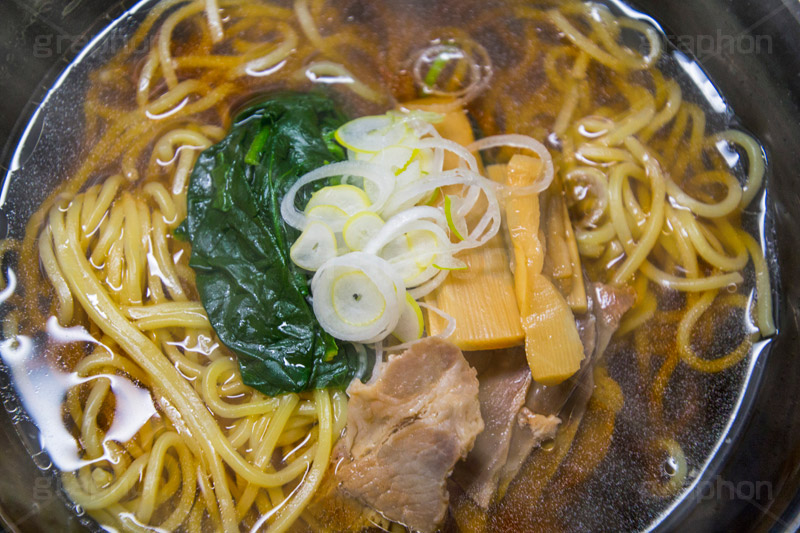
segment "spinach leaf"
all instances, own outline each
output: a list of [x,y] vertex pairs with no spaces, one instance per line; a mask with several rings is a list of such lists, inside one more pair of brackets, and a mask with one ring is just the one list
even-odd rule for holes
[[[280,213],[280,200],[300,176],[327,163],[344,159],[343,150],[331,142],[332,134],[346,119],[330,99],[318,94],[283,93],[252,107],[237,117],[227,137],[201,154],[192,173],[187,197],[188,215],[182,230],[192,244],[191,265],[196,272],[197,288],[212,325],[221,341],[236,353],[244,382],[268,395],[318,388],[347,386],[358,370],[358,356],[351,347],[338,346],[333,338],[322,330],[310,308],[307,276],[289,259],[289,248],[299,233],[283,223]],[[303,204],[314,190],[305,190],[299,201]]]

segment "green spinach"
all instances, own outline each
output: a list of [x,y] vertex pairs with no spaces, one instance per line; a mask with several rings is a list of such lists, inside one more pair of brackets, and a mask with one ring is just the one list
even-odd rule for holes
[[[249,108],[237,117],[230,132],[224,139],[201,154],[192,173],[188,193],[188,215],[181,232],[192,242],[191,264],[196,273],[197,288],[212,325],[221,341],[237,355],[244,382],[268,395],[318,388],[346,386],[358,372],[359,358],[351,345],[339,345],[319,325],[310,307],[307,275],[289,259],[289,248],[299,234],[283,223],[280,213],[280,201],[292,184],[302,175],[327,163],[343,159],[344,151],[332,140],[333,132],[347,120],[330,99],[320,94],[283,93]],[[304,203],[314,190],[309,187],[299,201]]]

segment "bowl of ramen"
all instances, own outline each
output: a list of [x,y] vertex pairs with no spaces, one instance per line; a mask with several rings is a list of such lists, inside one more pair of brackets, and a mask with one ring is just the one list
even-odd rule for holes
[[[800,427],[792,413],[797,403],[795,240],[798,115],[798,8],[773,1],[741,13],[720,1],[668,6],[656,2],[510,1],[145,0],[116,7],[102,17],[72,1],[59,8],[66,22],[77,13],[94,24],[32,100],[9,139],[0,210],[5,225],[0,299],[4,458],[0,519],[12,531],[514,531],[791,529],[796,521]],[[32,53],[39,58],[60,40],[38,36]],[[52,6],[36,6],[39,21],[52,20]]]

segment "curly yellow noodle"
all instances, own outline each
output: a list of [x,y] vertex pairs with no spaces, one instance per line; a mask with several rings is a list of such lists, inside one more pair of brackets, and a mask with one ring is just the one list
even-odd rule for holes
[[667,192],[678,204],[689,209],[696,215],[709,218],[719,218],[727,216],[739,208],[743,193],[742,189],[738,181],[730,172],[716,170],[703,173],[695,177],[699,180],[711,180],[725,185],[727,192],[724,199],[715,204],[705,203],[695,199],[685,192],[671,179],[667,179]]
[[324,53],[328,51],[323,38],[320,34],[315,24],[309,9],[308,0],[294,0],[294,9],[297,20],[307,39],[318,49]]
[[572,121],[576,109],[578,105],[579,95],[580,94],[577,82],[573,82],[572,86],[569,90],[565,98],[564,102],[553,127],[553,132],[560,137],[568,128]]
[[720,236],[733,237],[726,239],[736,255],[731,257],[717,251],[710,243],[700,226],[700,222],[687,211],[679,209],[675,211],[678,220],[691,241],[697,253],[711,265],[716,268],[725,272],[738,271],[746,266],[748,259],[747,250],[733,230],[722,221],[717,224]]
[[220,358],[208,367],[204,372],[201,390],[205,401],[212,410],[218,415],[227,418],[242,418],[254,415],[260,415],[275,412],[279,401],[273,398],[254,399],[245,403],[229,404],[224,402],[217,391],[218,377],[224,372],[234,371],[234,362],[226,358]]
[[648,191],[645,186],[637,186],[640,185],[646,185],[647,179],[644,172],[633,172],[628,176],[638,181],[635,193],[630,180],[623,180],[622,185],[622,197],[627,216],[629,217],[631,230],[636,237],[640,233],[641,227],[647,220],[647,214],[641,206],[641,203],[649,204],[650,202]]
[[148,330],[166,328],[186,328],[209,329],[210,325],[203,306],[198,302],[170,302],[161,304],[138,306],[123,306],[121,309],[126,316],[135,322],[136,327],[143,331]]
[[[605,6],[597,7],[590,7],[586,4],[587,11],[591,10],[589,21],[595,33],[605,48],[615,57],[622,58],[629,67],[636,68],[641,64],[645,67],[651,66],[661,53],[661,40],[654,28],[645,22],[634,19],[614,17]],[[630,50],[619,45],[618,41],[621,28],[633,30],[642,34],[646,37],[649,47],[648,55],[640,58]]]
[[644,277],[638,277],[634,284],[636,291],[636,304],[624,317],[616,334],[619,336],[623,336],[641,326],[650,320],[655,313],[657,306],[657,301],[655,297],[648,288],[648,280]]
[[232,427],[228,435],[230,441],[232,446],[238,449],[248,440],[249,436],[253,432],[253,427],[256,421],[256,417],[249,417],[238,420]]
[[201,377],[204,373],[205,367],[201,364],[188,358],[175,346],[173,342],[166,340],[161,340],[160,345],[169,359],[175,366],[178,371],[189,379],[194,381]]
[[[117,370],[128,375],[137,381],[144,383],[147,381],[145,376],[140,369],[124,358],[110,350],[98,348],[90,355],[81,360],[75,367],[73,371],[79,376],[84,377],[92,375],[96,372],[102,373],[110,369]],[[73,417],[78,422],[77,418]]]
[[689,133],[689,138],[685,141],[686,146],[674,155],[675,160],[671,175],[678,180],[682,179],[686,174],[692,161],[696,161],[701,154],[705,140],[706,118],[705,113],[697,106],[684,101],[681,107],[685,108],[691,121],[691,129]]
[[591,246],[604,245],[610,242],[617,234],[612,222],[608,222],[594,230],[577,230],[576,235],[579,245],[586,246]]
[[178,209],[171,195],[163,184],[158,182],[150,182],[143,187],[143,191],[150,196],[157,205],[162,216],[158,217],[154,217],[154,225],[156,219],[160,220],[162,224],[167,223],[170,227],[174,227],[179,219],[178,213]]
[[124,244],[122,240],[115,240],[109,251],[107,260],[105,261],[106,279],[106,284],[112,292],[111,296],[117,304],[120,302],[120,295],[122,291],[123,277],[124,253]]
[[238,396],[252,391],[252,389],[244,384],[241,380],[241,376],[236,371],[232,371],[229,378],[228,378],[219,386],[220,394],[224,396],[230,396],[228,397]]
[[[186,295],[176,272],[172,258],[169,253],[167,239],[167,227],[162,217],[153,216],[153,228],[151,234],[153,250],[153,257],[157,265],[160,280],[164,285],[169,293],[172,300],[179,301],[183,301],[187,299]],[[149,255],[147,260],[152,260]]]
[[620,121],[605,135],[596,141],[605,146],[616,146],[622,143],[629,137],[636,134],[646,126],[652,122],[656,112],[654,105],[651,98],[641,109],[632,111],[628,116]]
[[[283,396],[280,400],[274,415],[269,421],[269,432],[260,439],[261,444],[257,449],[256,456],[254,460],[255,464],[262,466],[271,456],[276,446],[278,437],[283,431],[298,402],[297,395],[289,394]],[[237,513],[241,521],[252,506],[257,496],[257,488],[249,483],[242,496],[239,500],[237,506]]]
[[72,320],[74,309],[74,302],[72,294],[55,257],[53,249],[52,235],[49,229],[45,229],[39,240],[39,254],[44,270],[54,289],[58,300],[58,309],[57,313],[58,319],[61,324],[67,324]]
[[575,124],[576,130],[584,132],[583,135],[592,138],[596,138],[605,134],[614,127],[614,121],[607,117],[596,115],[589,115],[577,120]]
[[106,378],[101,378],[93,381],[93,385],[85,404],[84,411],[83,423],[81,427],[81,434],[82,442],[86,450],[90,457],[98,457],[102,456],[104,451],[102,446],[101,439],[100,430],[97,426],[96,419],[110,389],[110,381]]
[[137,104],[140,110],[143,110],[149,103],[151,89],[153,80],[159,72],[160,65],[158,53],[156,49],[151,49],[141,71],[136,88],[137,92],[136,97]]
[[667,83],[668,98],[662,109],[639,134],[642,141],[647,142],[651,139],[653,135],[675,118],[680,108],[682,101],[682,94],[679,84],[674,80],[669,80]]
[[[153,148],[153,156],[162,164],[170,163],[175,160],[178,150],[203,150],[211,146],[212,142],[207,135],[189,128],[177,128],[169,131],[160,137]],[[177,193],[181,191],[173,191]]]
[[669,274],[658,268],[648,261],[645,261],[641,266],[642,273],[649,279],[655,283],[667,288],[683,292],[700,292],[724,288],[738,285],[744,281],[742,275],[737,272],[725,274],[717,274],[695,279],[690,279]]
[[159,53],[159,59],[163,72],[163,74],[169,88],[174,89],[178,84],[178,79],[172,59],[171,51],[172,37],[172,33],[175,27],[182,21],[199,12],[204,10],[205,6],[200,2],[192,2],[171,14],[162,24],[159,32],[157,48]]
[[[746,338],[730,353],[722,357],[711,360],[702,359],[695,352],[691,345],[691,335],[696,323],[709,308],[717,297],[718,291],[712,290],[705,293],[691,305],[681,320],[678,327],[677,340],[680,357],[687,364],[696,370],[707,373],[716,373],[727,369],[741,361],[749,352],[752,342],[750,338]],[[738,295],[740,300],[737,305],[742,305],[746,303],[741,301],[743,295]]]
[[696,251],[691,242],[685,229],[676,215],[675,209],[668,205],[666,208],[666,214],[668,222],[673,229],[672,233],[680,256],[680,263],[684,271],[687,278],[697,278],[700,274]]
[[122,198],[122,208],[124,212],[124,228],[122,237],[123,243],[125,270],[122,297],[122,301],[128,305],[141,304],[143,295],[143,285],[145,272],[144,265],[144,254],[145,250],[142,245],[142,221],[140,221],[140,212],[136,203],[132,196],[125,194]]
[[744,231],[740,231],[739,234],[747,249],[754,264],[756,276],[757,303],[756,312],[758,326],[763,336],[770,336],[776,332],[776,327],[774,322],[772,296],[770,285],[770,273],[762,249],[753,237]]
[[190,533],[201,533],[203,512],[203,508],[200,506],[199,499],[193,507],[190,515],[189,524],[188,524]]
[[104,218],[101,226],[99,239],[93,249],[90,257],[93,264],[97,266],[103,265],[105,260],[110,254],[111,247],[118,242],[122,233],[124,218],[124,211],[116,205]]
[[679,108],[668,135],[666,139],[661,144],[660,152],[664,161],[675,161],[676,152],[684,139],[686,135],[686,130],[689,125],[690,117],[684,101]]
[[585,166],[579,166],[566,171],[564,177],[565,184],[569,187],[574,187],[582,182],[586,184],[587,192],[591,192],[592,198],[592,203],[591,208],[588,213],[579,220],[575,222],[575,226],[580,229],[592,230],[603,216],[606,215],[608,208],[608,178],[606,174],[599,169]]
[[627,281],[646,260],[660,233],[664,218],[664,199],[666,191],[662,174],[658,164],[646,154],[643,147],[630,137],[626,142],[629,148],[636,149],[638,159],[646,166],[646,173],[651,182],[652,198],[649,215],[640,240],[635,246],[628,226],[621,216],[624,212],[621,206],[621,184],[627,171],[635,171],[635,167],[620,165],[620,170],[612,172],[609,189],[612,221],[622,244],[628,256],[613,277],[613,282],[618,284]]
[[221,7],[234,16],[239,16],[245,18],[267,20],[276,20],[287,21],[293,16],[293,9],[265,3],[256,3],[240,0],[220,0]]
[[306,505],[310,501],[321,482],[328,465],[333,440],[332,425],[331,400],[328,392],[324,390],[313,391],[319,415],[319,429],[318,444],[312,465],[305,477],[304,481],[292,495],[290,504],[279,509],[276,520],[270,525],[270,531],[274,533],[282,533],[287,530],[302,512]]
[[144,470],[149,459],[149,454],[145,454],[134,461],[112,485],[90,495],[81,487],[73,473],[69,472],[64,473],[62,477],[63,484],[71,499],[85,510],[90,511],[102,509],[120,501],[134,486],[138,481]]
[[105,216],[119,189],[124,184],[124,179],[119,175],[114,175],[104,181],[101,189],[91,210],[87,212],[82,217],[82,231],[88,235],[92,234]]
[[346,82],[346,86],[356,94],[369,101],[379,103],[384,101],[384,96],[379,92],[362,82],[347,69],[344,65],[328,61],[316,61],[304,67],[297,72],[296,76],[299,80],[310,74],[316,77],[330,76],[350,80]]
[[[182,482],[181,467],[177,460],[170,455],[164,456],[164,468],[166,472],[167,479],[158,489],[155,505],[160,506],[173,497],[177,492],[181,486]],[[143,497],[125,503],[132,507],[142,501]],[[187,515],[194,497],[189,500],[189,506],[186,510]]]
[[171,432],[165,432],[154,442],[146,469],[139,505],[136,511],[136,518],[143,523],[148,523],[156,507],[157,499],[159,495],[158,486],[166,457],[166,453],[169,448],[173,448],[177,451],[181,465],[181,470],[183,477],[182,483],[183,487],[179,503],[168,519],[159,526],[168,532],[176,528],[185,520],[189,513],[196,494],[190,489],[196,486],[195,471],[190,454],[177,433]]
[[84,199],[83,207],[81,216],[82,224],[84,227],[84,233],[86,233],[85,228],[87,219],[94,209],[95,203],[97,200],[97,196],[100,190],[100,185],[95,185],[90,187],[83,193]]
[[[219,447],[214,453],[206,448],[207,457],[215,457],[217,453],[236,471],[253,482],[267,485],[285,482],[279,474],[272,475],[258,471],[233,450],[205,409],[200,399],[177,374],[177,370],[160,357],[160,351],[151,341],[132,326],[106,295],[99,283],[91,273],[91,268],[80,250],[75,249],[73,236],[77,236],[78,232],[75,224],[81,203],[77,200],[68,211],[66,219],[58,212],[52,215],[51,226],[61,243],[57,254],[64,269],[75,273],[75,277],[69,280],[89,316],[151,375],[155,386],[164,392],[185,416],[184,422],[195,432],[203,432],[209,439],[202,439],[203,448],[211,446],[209,441],[213,440]],[[234,524],[234,519],[226,485],[218,481],[214,484],[222,494],[217,493],[226,523]],[[215,468],[215,479],[223,475],[220,464],[214,459],[210,465]]]
[[587,164],[594,164],[604,166],[609,166],[616,163],[633,161],[631,154],[626,150],[618,148],[611,148],[593,143],[586,143],[577,148],[576,155]]
[[198,464],[197,469],[197,477],[199,492],[204,501],[206,510],[209,514],[215,530],[219,530],[223,527],[220,509],[216,504],[215,499],[215,495],[213,483],[209,479],[210,475],[205,470],[203,464]]
[[[559,30],[563,32],[570,41],[600,63],[618,71],[629,69],[643,69],[649,67],[660,54],[661,46],[659,37],[653,29],[643,24],[632,21],[628,22],[629,27],[643,32],[650,44],[650,51],[648,56],[640,57],[628,50],[621,47],[614,43],[610,51],[603,50],[599,45],[587,37],[574,27],[560,11],[552,10],[547,13],[550,19]],[[613,44],[608,41],[604,44]],[[594,22],[590,15],[590,20]]]
[[743,192],[740,204],[741,209],[747,207],[753,200],[760,189],[765,173],[765,161],[762,147],[750,136],[740,131],[732,130],[729,130],[715,135],[709,140],[715,144],[720,141],[724,141],[735,144],[743,148],[747,156],[748,164],[748,171],[746,183],[743,188]]

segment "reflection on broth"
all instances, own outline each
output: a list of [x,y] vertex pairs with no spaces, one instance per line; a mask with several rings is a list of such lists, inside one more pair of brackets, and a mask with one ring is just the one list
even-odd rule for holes
[[[72,373],[60,372],[36,357],[32,339],[21,335],[5,341],[0,348],[0,354],[8,367],[21,401],[32,420],[41,430],[41,443],[56,467],[65,472],[72,472],[95,463],[112,461],[114,453],[109,450],[133,438],[156,412],[150,394],[145,390],[137,387],[126,378],[116,375],[93,374],[89,377],[80,376],[88,372],[85,367]],[[98,390],[112,390],[116,403],[110,427],[101,429],[94,424],[86,424],[80,438],[84,447],[92,446],[95,457],[82,461],[78,443],[62,422],[62,407],[68,391],[96,379]],[[78,340],[95,342],[82,328],[71,328],[66,336],[69,343]],[[60,334],[52,331],[60,329],[53,317],[48,323],[48,331],[55,340]],[[91,412],[101,406],[96,404],[87,408],[83,415],[92,420]],[[102,434],[102,441],[97,440]]]
[[[22,404],[38,427],[68,497],[108,531],[368,530],[483,531],[645,529],[699,476],[735,411],[754,345],[775,333],[768,266],[758,237],[767,162],[760,144],[740,128],[697,65],[668,46],[657,28],[602,4],[581,2],[378,2],[165,0],[151,3],[119,52],[91,71],[79,105],[83,115],[80,152],[31,216],[24,231],[1,244],[8,263],[1,354]],[[413,448],[405,465],[433,488],[422,503],[384,487],[403,487],[404,468],[382,479]],[[316,173],[317,185],[291,187]],[[440,449],[447,462],[424,454]],[[25,181],[23,167],[10,187]]]

